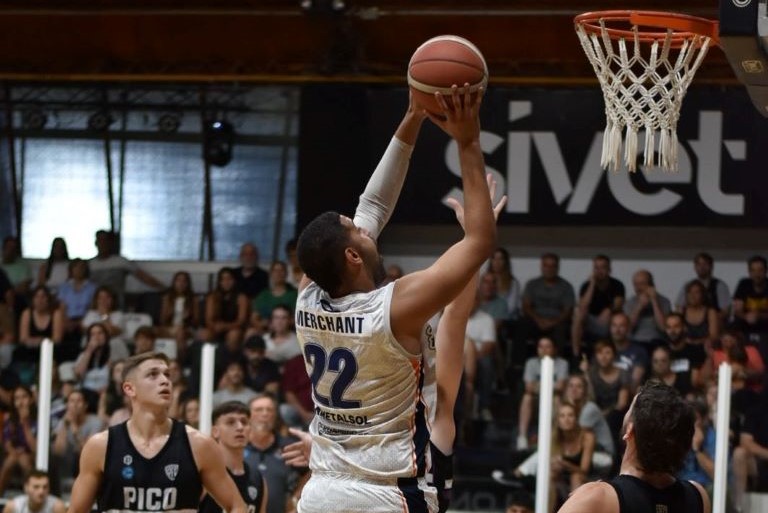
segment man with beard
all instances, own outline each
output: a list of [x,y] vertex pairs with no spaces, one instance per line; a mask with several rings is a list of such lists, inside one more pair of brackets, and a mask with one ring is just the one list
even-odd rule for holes
[[610,328],[610,339],[613,343],[616,349],[616,357],[615,366],[630,373],[632,380],[632,385],[631,392],[635,393],[642,383],[649,368],[649,356],[645,348],[633,342],[628,338],[630,322],[628,316],[622,312],[618,312],[611,315]]
[[63,501],[57,497],[50,495],[50,485],[48,473],[37,470],[33,470],[27,474],[24,483],[24,494],[17,496],[11,500],[7,501],[3,509],[3,513],[66,513],[66,507]]
[[681,314],[671,313],[665,319],[665,330],[667,337],[667,345],[670,351],[670,358],[671,370],[678,375],[678,378],[690,383],[691,387],[697,390],[702,390],[707,379],[706,371],[711,365],[706,365],[707,355],[702,345],[689,344],[686,336],[684,319]]
[[436,490],[427,486],[425,474],[428,432],[426,408],[420,399],[423,370],[422,347],[426,322],[463,290],[495,247],[495,223],[480,145],[479,105],[483,94],[472,95],[467,87],[454,87],[450,100],[436,93],[444,118],[434,117],[412,103],[394,138],[402,143],[413,143],[425,114],[455,140],[462,174],[464,201],[463,215],[464,237],[426,270],[411,273],[379,289],[385,275],[376,243],[377,236],[389,217],[401,187],[386,184],[393,178],[373,173],[353,220],[332,211],[320,215],[305,228],[298,241],[299,262],[306,274],[300,285],[296,311],[296,328],[312,383],[316,411],[310,429],[313,439],[310,477],[298,506],[300,513],[324,512],[341,509],[347,512],[369,512],[436,511]]
[[700,484],[675,478],[675,474],[680,470],[691,446],[694,432],[694,414],[690,405],[672,388],[664,384],[649,382],[640,389],[624,419],[623,436],[626,445],[619,476],[609,481],[601,481],[584,484],[576,490],[562,507],[558,513],[633,513],[650,512],[681,513],[710,513],[711,507],[708,494]]

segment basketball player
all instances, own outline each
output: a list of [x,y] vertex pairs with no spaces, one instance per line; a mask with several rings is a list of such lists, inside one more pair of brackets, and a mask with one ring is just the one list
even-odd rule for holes
[[322,213],[303,230],[298,245],[299,262],[307,275],[301,280],[296,312],[297,335],[302,346],[313,387],[316,414],[310,426],[313,442],[310,466],[313,472],[298,504],[299,513],[335,511],[366,512],[436,511],[437,505],[434,489],[426,486],[424,478],[428,434],[424,404],[419,401],[422,372],[422,339],[427,321],[462,291],[494,248],[495,224],[485,178],[483,158],[479,143],[479,108],[482,94],[471,96],[467,83],[462,89],[454,86],[449,108],[445,98],[436,94],[444,119],[428,115],[432,121],[455,139],[458,148],[464,192],[464,237],[427,269],[406,276],[377,290],[385,275],[375,241],[383,222],[358,210],[355,221],[334,212]]
[[172,399],[172,387],[168,374],[168,358],[164,353],[150,352],[133,356],[124,362],[122,390],[129,399],[132,413],[129,420],[91,437],[83,448],[80,460],[80,471],[72,489],[69,513],[89,513],[96,500],[99,512],[120,511],[124,513],[153,511],[164,512],[186,512],[198,509],[204,487],[223,508],[231,513],[247,513],[246,507],[233,481],[229,478],[218,447],[214,441],[196,430],[170,418],[168,412]]
[[62,500],[49,494],[50,488],[49,475],[45,472],[37,470],[32,470],[26,476],[24,483],[24,494],[18,496],[6,503],[3,509],[3,513],[65,513],[66,507]]
[[[248,434],[250,430],[250,408],[240,401],[228,401],[215,408],[212,413],[212,437],[218,442],[221,456],[226,466],[227,471],[239,490],[241,496],[246,504],[248,513],[264,513],[266,509],[266,499],[267,487],[258,469],[254,469],[252,474],[244,461],[244,450],[248,442]],[[224,513],[224,509],[207,493],[200,504],[200,513]]]
[[699,483],[677,480],[674,475],[681,467],[690,448],[694,430],[694,414],[690,405],[671,387],[664,384],[649,382],[640,389],[624,419],[623,434],[626,445],[619,476],[607,482],[602,481],[584,484],[576,490],[558,512],[563,513],[590,513],[598,511],[608,513],[710,513],[711,507],[708,495]]

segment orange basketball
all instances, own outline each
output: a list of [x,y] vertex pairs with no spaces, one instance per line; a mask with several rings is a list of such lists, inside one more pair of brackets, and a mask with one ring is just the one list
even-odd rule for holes
[[408,68],[408,83],[414,97],[427,111],[440,115],[441,110],[434,97],[434,93],[438,92],[447,96],[451,95],[451,86],[455,84],[461,87],[466,83],[470,83],[470,91],[475,92],[478,88],[487,86],[488,76],[487,65],[479,49],[469,41],[461,37],[453,35],[442,35],[431,39],[419,46],[411,58]]

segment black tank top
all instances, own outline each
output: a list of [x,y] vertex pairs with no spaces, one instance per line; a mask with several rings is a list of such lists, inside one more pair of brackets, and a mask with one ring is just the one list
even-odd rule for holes
[[662,489],[658,489],[638,478],[628,475],[620,475],[608,482],[614,488],[618,496],[620,513],[703,513],[703,502],[700,492],[692,483],[682,480],[677,480],[671,485]]
[[53,316],[51,313],[47,326],[42,328],[38,327],[35,321],[34,317],[34,313],[30,310],[29,323],[29,333],[30,337],[39,337],[48,338],[52,337],[53,333]]
[[[227,471],[235,483],[243,499],[246,504],[248,513],[258,513],[264,500],[264,483],[261,474],[258,469],[250,470],[246,463],[244,466],[244,473],[240,475],[234,475],[228,467]],[[223,513],[223,508],[217,504],[213,498],[207,493],[200,504],[199,513]]]
[[127,513],[132,512],[175,512],[192,513],[197,511],[202,493],[203,487],[184,424],[174,420],[168,441],[152,459],[146,459],[136,450],[130,439],[125,422],[109,428],[107,447],[104,466],[104,473],[98,496],[98,511]]

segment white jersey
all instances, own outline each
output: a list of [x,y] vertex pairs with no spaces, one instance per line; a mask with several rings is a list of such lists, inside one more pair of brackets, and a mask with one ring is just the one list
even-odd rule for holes
[[319,473],[342,474],[370,480],[390,480],[422,476],[424,472],[426,446],[428,441],[427,416],[421,395],[423,376],[422,356],[408,353],[395,339],[390,329],[390,307],[394,283],[367,293],[356,293],[332,300],[316,283],[312,283],[299,293],[296,308],[296,330],[313,388],[315,415],[310,427],[313,440],[310,467],[314,475]]
[[[29,500],[27,495],[23,494],[12,499],[14,513],[31,513],[29,506]],[[56,504],[56,497],[49,495],[42,507],[37,513],[53,513],[55,502]]]

